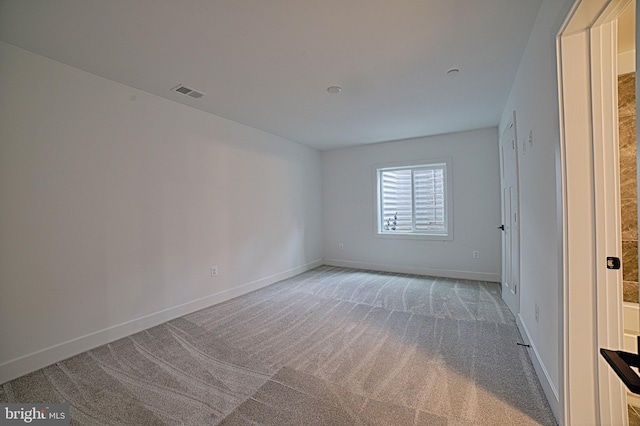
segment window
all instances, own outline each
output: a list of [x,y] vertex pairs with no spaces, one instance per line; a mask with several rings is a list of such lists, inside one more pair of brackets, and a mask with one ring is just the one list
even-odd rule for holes
[[436,237],[436,239],[451,239],[450,224],[449,192],[448,159],[437,163],[377,168],[378,200],[378,235],[411,235]]

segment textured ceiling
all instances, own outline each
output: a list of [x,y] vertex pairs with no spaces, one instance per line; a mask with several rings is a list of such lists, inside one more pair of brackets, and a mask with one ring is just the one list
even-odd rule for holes
[[[0,40],[95,74],[318,149],[326,149],[493,126],[497,125],[542,0],[229,0],[0,0]],[[180,83],[208,94],[198,101],[170,91]],[[330,94],[325,90],[333,84],[343,87],[341,94]],[[451,68],[460,68],[458,76],[450,77],[445,73]]]

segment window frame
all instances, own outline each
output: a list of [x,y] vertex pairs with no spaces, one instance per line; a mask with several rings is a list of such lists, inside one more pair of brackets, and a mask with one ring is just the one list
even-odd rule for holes
[[[449,241],[453,240],[453,195],[452,160],[449,156],[444,158],[434,158],[412,161],[377,164],[373,166],[374,199],[374,237],[379,238],[415,240],[434,240]],[[383,226],[382,207],[382,188],[381,173],[384,171],[404,169],[418,170],[419,169],[432,169],[435,168],[444,168],[444,192],[445,214],[446,231],[420,232],[401,232],[385,231]],[[412,211],[412,222],[415,223],[415,213]],[[412,200],[412,205],[415,205],[415,200]]]

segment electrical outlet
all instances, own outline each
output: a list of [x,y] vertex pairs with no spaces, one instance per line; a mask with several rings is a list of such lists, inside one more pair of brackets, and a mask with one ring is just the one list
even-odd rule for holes
[[474,259],[478,259],[480,256],[479,250],[478,252],[477,250],[472,252],[472,256]]
[[535,319],[536,323],[539,323],[539,307],[537,303],[535,305]]
[[218,275],[218,267],[219,266],[215,265],[210,268],[211,273],[211,277],[217,277]]
[[342,249],[340,250],[344,249],[344,245],[343,243],[339,243],[338,247],[340,248],[338,249]]

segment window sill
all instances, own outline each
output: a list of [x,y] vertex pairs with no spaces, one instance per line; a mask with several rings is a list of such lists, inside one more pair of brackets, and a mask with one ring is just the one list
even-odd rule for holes
[[388,239],[411,240],[421,240],[444,241],[453,241],[453,235],[450,233],[445,235],[441,234],[426,234],[404,233],[385,233],[377,232],[374,234],[374,238]]

